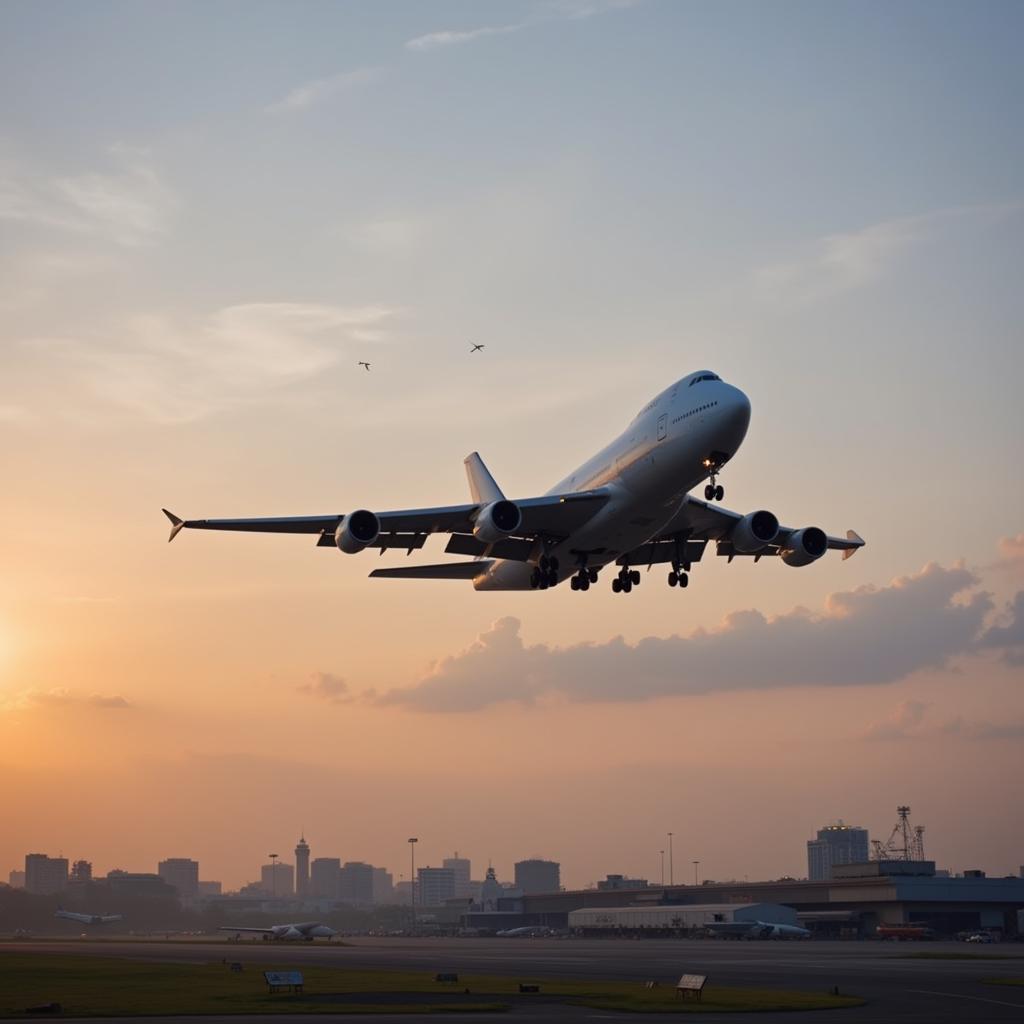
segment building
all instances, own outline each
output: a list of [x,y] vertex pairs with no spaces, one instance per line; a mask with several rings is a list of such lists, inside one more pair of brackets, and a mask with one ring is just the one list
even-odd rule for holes
[[294,895],[294,867],[290,864],[278,862],[261,866],[261,885],[264,891],[268,893],[273,897],[286,897]]
[[347,862],[340,868],[339,879],[338,899],[352,906],[370,906],[373,902],[373,875],[374,869],[372,865],[360,862]]
[[574,931],[595,933],[599,932],[632,933],[644,932],[648,934],[698,930],[718,924],[740,924],[749,922],[752,927],[758,922],[769,924],[798,925],[798,915],[791,907],[765,903],[722,903],[671,906],[599,908],[574,910],[568,913],[568,927]]
[[446,900],[455,898],[455,872],[449,868],[422,867],[417,870],[417,904],[425,906],[442,906]]
[[515,887],[525,894],[557,892],[560,890],[560,863],[538,859],[529,859],[515,863]]
[[222,895],[222,882],[214,880],[200,880],[198,883],[198,896],[205,897],[218,896]]
[[454,856],[443,860],[443,867],[453,871],[455,878],[455,894],[456,898],[469,899],[473,893],[473,887],[471,879],[471,861],[467,858],[459,858],[457,851]]
[[114,869],[107,873],[106,882],[111,892],[130,897],[158,897],[166,899],[174,899],[177,894],[173,887],[157,873],[149,873],[129,872],[119,869]]
[[384,868],[380,867],[373,867],[373,904],[382,905],[393,904],[396,899],[394,891],[392,874]]
[[20,889],[24,889],[26,882],[26,875],[25,871],[15,869],[9,872],[9,884],[11,888]]
[[26,854],[25,861],[25,887],[28,892],[43,895],[59,893],[67,887],[69,875],[67,859],[63,857],[51,858],[45,854]]
[[869,858],[868,830],[859,827],[846,825],[840,821],[818,831],[816,839],[807,840],[808,878],[813,881],[823,881],[832,877],[832,866],[836,865],[867,862]]
[[310,868],[310,849],[304,838],[304,833],[295,848],[296,872],[295,876],[296,894],[301,897],[307,895],[309,890]]
[[158,867],[158,875],[177,891],[178,896],[183,899],[193,898],[199,894],[199,865],[197,861],[187,858],[170,858],[159,862]]
[[609,874],[604,881],[598,881],[597,886],[598,890],[629,889],[640,889],[647,888],[649,884],[646,879],[635,879],[627,878],[619,874]]
[[308,895],[316,898],[334,900],[339,899],[341,862],[339,858],[323,857],[312,860]]
[[72,863],[69,881],[72,884],[84,884],[92,881],[92,863],[84,860],[79,860]]
[[489,864],[485,879],[481,886],[479,903],[483,911],[497,911],[498,902],[504,895],[504,888],[496,878],[495,869]]

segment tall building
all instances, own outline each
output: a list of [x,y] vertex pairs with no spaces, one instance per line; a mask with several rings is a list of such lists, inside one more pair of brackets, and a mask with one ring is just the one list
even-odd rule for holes
[[835,824],[829,825],[817,832],[817,839],[807,840],[808,878],[812,881],[823,881],[831,879],[833,865],[856,863],[866,863],[869,859],[868,830],[859,827],[845,825],[841,820]]
[[378,905],[387,905],[395,902],[395,895],[392,874],[382,867],[373,867],[373,902]]
[[[11,888],[20,889],[24,889],[26,884],[26,871],[14,869],[9,872],[9,884]],[[1021,876],[1024,877],[1024,871]]]
[[275,897],[288,897],[294,895],[294,867],[290,864],[278,862],[261,866],[261,886],[265,892]]
[[295,848],[296,892],[298,896],[305,896],[309,890],[309,879],[310,849],[304,838],[304,833]]
[[504,890],[500,882],[496,878],[495,868],[489,865],[487,870],[485,879],[481,886],[479,902],[484,910],[489,911],[498,910],[498,900],[504,896]]
[[339,898],[341,862],[339,858],[323,857],[325,858],[317,858],[312,861],[308,895],[315,897],[335,900]]
[[460,898],[469,898],[474,890],[471,881],[471,861],[467,858],[459,858],[457,851],[454,856],[443,860],[443,867],[450,869],[454,872],[455,880],[455,897]]
[[455,875],[452,869],[448,868],[421,867],[417,871],[417,886],[416,903],[425,906],[439,906],[455,896]]
[[78,860],[72,863],[69,882],[73,884],[91,882],[92,878],[92,863],[84,860]]
[[65,857],[52,858],[43,854],[27,854],[25,858],[25,887],[28,892],[38,894],[54,894],[64,890],[68,883],[68,861]]
[[353,906],[370,906],[373,902],[373,875],[374,869],[372,865],[360,862],[346,862],[341,868],[339,874],[339,883],[338,898],[342,901]]
[[199,865],[197,861],[187,858],[169,858],[159,862],[158,867],[158,876],[175,888],[180,898],[190,898],[199,894]]
[[557,892],[560,890],[560,863],[538,859],[529,859],[515,863],[515,886],[525,894]]

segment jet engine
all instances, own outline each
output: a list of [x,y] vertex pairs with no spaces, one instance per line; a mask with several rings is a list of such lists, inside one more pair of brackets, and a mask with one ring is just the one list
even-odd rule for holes
[[281,937],[287,940],[294,940],[301,939],[304,937],[302,932],[293,926],[284,931]]
[[356,510],[343,517],[335,532],[335,542],[339,550],[348,554],[354,554],[359,552],[376,541],[380,531],[380,525],[377,515],[367,510]]
[[821,529],[814,527],[807,527],[794,532],[789,537],[780,551],[780,557],[787,566],[800,567],[808,565],[824,555],[827,549],[827,537]]
[[522,519],[521,512],[515,503],[506,499],[500,499],[484,507],[477,516],[473,532],[475,537],[482,542],[489,544],[498,542],[518,530]]
[[775,541],[779,531],[779,522],[775,515],[768,511],[763,510],[750,513],[737,522],[731,533],[732,544],[736,552],[743,554],[753,554]]

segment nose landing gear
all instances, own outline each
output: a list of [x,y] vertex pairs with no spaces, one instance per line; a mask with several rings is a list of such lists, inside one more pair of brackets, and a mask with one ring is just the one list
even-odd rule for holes
[[717,476],[728,457],[721,458],[719,453],[713,453],[711,457],[704,458],[703,463],[704,468],[709,471],[709,482],[706,486],[704,492],[706,501],[723,500],[725,494],[724,487],[717,484]]

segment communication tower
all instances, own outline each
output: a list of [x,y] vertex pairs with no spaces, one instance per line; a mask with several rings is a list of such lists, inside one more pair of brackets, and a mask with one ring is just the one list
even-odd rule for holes
[[872,840],[872,859],[878,861],[921,861],[925,859],[923,842],[924,826],[914,826],[909,822],[910,806],[903,805],[897,808],[898,820],[887,841]]

